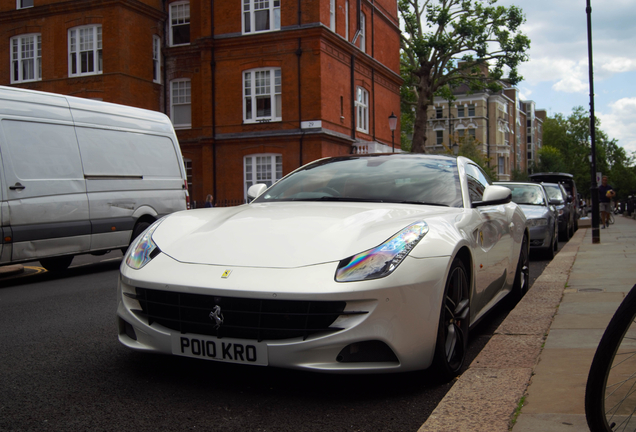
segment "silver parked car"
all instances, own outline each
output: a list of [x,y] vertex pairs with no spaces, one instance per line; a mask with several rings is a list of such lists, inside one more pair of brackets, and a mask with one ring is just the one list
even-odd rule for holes
[[562,184],[552,183],[540,183],[545,189],[552,205],[554,205],[558,213],[559,237],[561,241],[567,241],[574,235],[576,218],[574,214],[575,210],[572,201],[573,201],[572,196],[568,194],[566,190]]
[[525,182],[496,182],[493,184],[504,186],[510,189],[512,193],[512,201],[520,206],[527,218],[530,234],[530,248],[544,252],[551,260],[558,249],[558,213],[554,205],[551,204],[546,190],[541,184]]

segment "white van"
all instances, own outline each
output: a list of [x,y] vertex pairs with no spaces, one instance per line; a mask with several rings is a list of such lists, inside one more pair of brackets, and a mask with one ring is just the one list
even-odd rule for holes
[[0,215],[2,238],[0,244],[0,265],[37,260],[48,270],[63,270],[69,266],[74,255],[88,253],[99,255],[114,249],[123,249],[155,220],[167,214],[189,208],[186,174],[178,142],[169,118],[162,113],[81,98],[0,86],[0,188],[1,198]]

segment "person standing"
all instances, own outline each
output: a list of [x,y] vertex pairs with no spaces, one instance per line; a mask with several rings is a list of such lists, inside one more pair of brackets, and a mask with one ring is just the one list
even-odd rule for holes
[[611,209],[611,199],[616,195],[613,189],[608,183],[608,176],[602,176],[602,185],[598,187],[599,197],[599,209],[601,218],[602,228],[606,228],[609,224],[609,217]]
[[209,193],[206,197],[205,203],[204,204],[204,208],[209,208],[214,207],[213,200],[213,196],[210,194]]

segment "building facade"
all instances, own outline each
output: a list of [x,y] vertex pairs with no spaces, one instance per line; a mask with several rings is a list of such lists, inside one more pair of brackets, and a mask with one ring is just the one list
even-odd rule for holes
[[466,87],[459,87],[454,93],[455,100],[449,101],[436,96],[433,105],[429,106],[427,113],[428,122],[426,148],[427,152],[436,153],[456,152],[463,143],[472,142],[495,170],[500,181],[511,180],[514,172],[527,173],[534,162],[538,162],[537,152],[541,148],[542,136],[542,124],[546,116],[546,110],[536,110],[534,101],[521,101],[517,88],[507,88],[495,93],[488,91],[470,93]]
[[103,100],[164,112],[170,117],[177,132],[187,170],[192,201],[202,204],[207,194],[213,194],[217,203],[243,201],[250,184],[271,183],[302,165],[322,157],[363,152],[399,151],[399,141],[393,144],[388,119],[393,113],[399,114],[399,35],[396,0],[299,0],[290,2],[278,0],[185,1],[147,0],[0,0],[0,55],[10,67],[0,69],[0,84]]

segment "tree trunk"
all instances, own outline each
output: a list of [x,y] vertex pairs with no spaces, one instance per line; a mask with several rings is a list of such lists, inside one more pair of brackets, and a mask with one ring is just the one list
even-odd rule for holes
[[430,68],[427,72],[423,67],[420,77],[420,84],[415,118],[412,145],[412,153],[426,153],[427,151],[426,147],[428,124],[427,111],[428,107],[432,100],[432,91],[429,80]]

